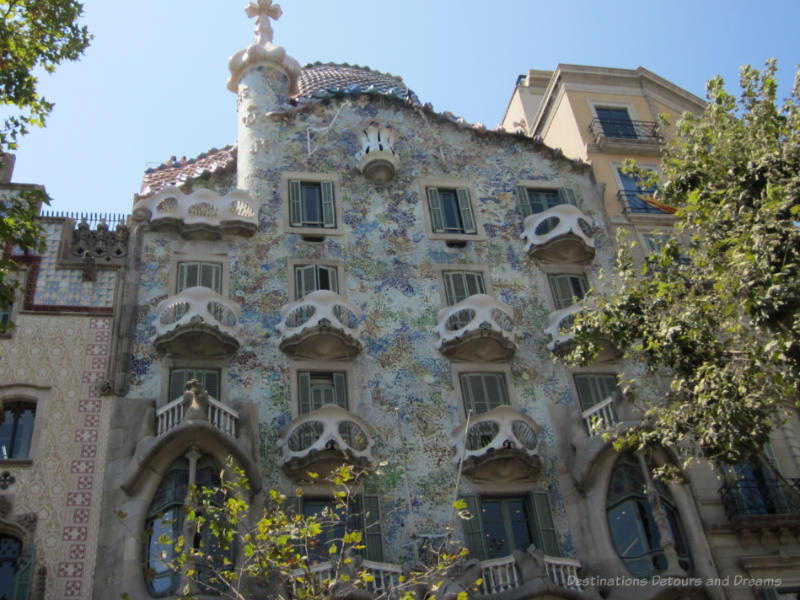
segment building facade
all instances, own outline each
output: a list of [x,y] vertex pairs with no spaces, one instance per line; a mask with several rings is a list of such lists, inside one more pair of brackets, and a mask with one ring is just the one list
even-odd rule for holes
[[[659,141],[668,133],[655,124],[657,112],[701,111],[701,101],[643,69],[632,71],[563,66],[553,73],[533,71],[517,86],[502,127],[492,131],[426,105],[395,76],[347,65],[313,64],[302,68],[272,41],[270,2],[260,2],[254,43],[231,58],[228,88],[237,95],[237,143],[147,170],[126,227],[113,232],[63,219],[44,219],[49,241],[42,256],[18,258],[28,266],[25,298],[13,306],[14,332],[0,340],[4,432],[22,432],[31,442],[27,457],[8,457],[0,465],[0,536],[34,567],[19,598],[174,598],[189,584],[199,597],[215,597],[202,577],[192,582],[163,566],[171,551],[158,538],[182,533],[182,507],[189,484],[214,484],[230,457],[250,479],[254,507],[274,488],[293,497],[298,512],[313,515],[332,502],[332,488],[307,472],[326,473],[343,461],[371,471],[357,486],[352,525],[364,530],[363,566],[376,575],[378,593],[403,573],[403,565],[424,559],[425,548],[455,539],[471,551],[449,578],[453,592],[482,579],[472,598],[772,598],[800,584],[799,508],[792,495],[754,471],[735,475],[703,464],[685,471],[683,484],[652,481],[650,466],[674,459],[668,451],[650,457],[617,453],[603,437],[604,429],[637,421],[636,400],[658,398],[664,384],[609,347],[590,368],[569,368],[561,359],[571,342],[567,327],[587,289],[608,286],[598,273],[614,271],[616,229],[631,228],[644,246],[674,219],[639,189],[629,197],[616,169],[627,156],[658,163]],[[800,432],[795,416],[775,437],[772,452],[786,479],[800,475]],[[454,519],[452,502],[462,497],[474,519]],[[0,556],[0,566],[16,576],[24,560]],[[266,597],[260,582],[247,582],[244,597]],[[619,377],[637,381],[631,394],[620,393]]]

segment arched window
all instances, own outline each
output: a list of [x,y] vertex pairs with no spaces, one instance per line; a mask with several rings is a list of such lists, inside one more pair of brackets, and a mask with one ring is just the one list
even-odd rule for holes
[[[198,487],[214,487],[220,484],[219,469],[212,458],[191,452],[185,457],[179,458],[172,463],[157,490],[148,510],[146,524],[147,535],[145,553],[147,586],[151,596],[160,597],[172,594],[177,590],[181,582],[180,574],[175,572],[171,566],[175,558],[174,542],[184,533],[184,507],[189,489],[189,483],[193,478]],[[225,557],[206,530],[198,532],[194,539],[186,541],[203,550],[206,554],[218,557],[220,562],[214,567],[221,567]],[[212,594],[216,591],[208,585],[211,574],[207,565],[197,565],[197,578],[203,594]],[[229,554],[228,559],[233,560]]]
[[30,455],[31,444],[36,407],[35,403],[22,401],[3,402],[3,418],[0,424],[0,460],[15,459],[27,459]]
[[671,493],[661,482],[653,482],[653,493],[658,496],[660,507],[654,507],[648,497],[648,479],[636,457],[631,454],[625,454],[618,459],[612,472],[607,497],[607,516],[612,539],[618,553],[631,573],[636,576],[647,576],[663,572],[668,568],[668,560],[663,548],[661,532],[656,517],[663,516],[666,530],[674,542],[679,565],[686,571],[689,567],[689,555],[678,512]]
[[22,541],[16,537],[5,534],[0,534],[0,599],[27,599],[30,593],[35,555],[33,547],[29,544],[24,551]]

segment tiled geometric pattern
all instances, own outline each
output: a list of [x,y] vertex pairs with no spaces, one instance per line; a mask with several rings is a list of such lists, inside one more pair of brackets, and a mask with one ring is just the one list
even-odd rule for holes
[[97,273],[97,281],[82,281],[82,269],[56,269],[57,256],[63,224],[59,222],[44,222],[43,226],[47,247],[41,257],[34,301],[36,305],[98,307],[112,307],[117,277],[116,270],[100,269]]
[[51,397],[41,408],[46,429],[42,431],[32,467],[14,470],[18,488],[27,490],[25,495],[16,494],[14,512],[35,512],[40,518],[35,537],[37,560],[47,568],[45,599],[91,598],[99,521],[105,446],[111,412],[105,403],[111,401],[99,395],[100,384],[105,377],[109,350],[110,317],[20,314],[14,336],[3,341],[0,371],[0,384],[21,383],[52,388]]

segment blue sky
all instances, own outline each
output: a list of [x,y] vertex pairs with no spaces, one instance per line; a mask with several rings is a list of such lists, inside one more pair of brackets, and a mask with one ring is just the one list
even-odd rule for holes
[[[799,0],[700,0],[671,2],[612,0],[496,0],[490,3],[471,0],[407,0],[400,2],[365,0],[284,0],[282,18],[274,24],[275,41],[300,62],[345,62],[399,75],[423,102],[431,102],[437,111],[447,111],[493,128],[501,119],[518,75],[532,68],[553,69],[559,62],[635,69],[639,65],[704,98],[706,80],[721,73],[730,91],[738,89],[738,68],[745,63],[761,66],[768,57],[778,57],[781,97],[788,95],[800,56],[797,30],[800,17]],[[226,89],[228,57],[251,43],[254,23],[244,13],[245,0],[139,0],[134,3],[84,0],[84,22],[96,37],[82,60],[41,78],[41,92],[57,105],[46,129],[34,131],[21,141],[13,182],[45,184],[55,211],[129,212],[144,170],[176,155],[189,157],[236,141],[235,95]]]

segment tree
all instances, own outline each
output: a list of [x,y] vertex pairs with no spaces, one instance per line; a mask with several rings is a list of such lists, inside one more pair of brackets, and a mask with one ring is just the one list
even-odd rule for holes
[[[267,598],[332,599],[401,598],[405,600],[444,598],[466,600],[467,592],[447,583],[448,570],[467,551],[457,547],[450,553],[442,549],[430,551],[432,566],[415,565],[400,573],[380,571],[360,558],[359,553],[365,548],[360,528],[352,525],[354,507],[353,485],[367,473],[355,471],[350,465],[341,465],[330,476],[334,502],[319,514],[304,515],[295,510],[285,495],[271,489],[260,511],[248,501],[249,487],[243,472],[229,461],[219,486],[191,488],[184,511],[183,535],[175,541],[165,534],[157,542],[163,548],[175,548],[164,562],[167,568],[182,575],[185,583],[180,597],[189,600],[196,595],[209,592],[238,600],[253,597]],[[235,561],[230,558],[234,549],[240,554]],[[456,503],[456,508],[463,509],[463,503]]]
[[[36,70],[40,68],[51,74],[62,61],[76,61],[89,44],[91,37],[85,26],[79,26],[77,22],[83,10],[82,4],[74,0],[1,0],[0,5],[0,103],[12,113],[5,117],[0,134],[0,167],[7,152],[17,148],[19,138],[28,132],[30,126],[43,126],[54,105],[38,94]],[[7,310],[13,300],[17,282],[18,265],[5,255],[7,245],[16,246],[22,251],[41,251],[43,240],[41,228],[35,220],[41,204],[49,202],[43,189],[32,188],[22,191],[0,193],[0,309]]]
[[578,344],[570,359],[579,364],[589,364],[605,340],[654,371],[671,377],[670,392],[646,406],[642,425],[622,432],[616,444],[641,449],[663,446],[696,453],[718,463],[738,464],[758,460],[771,431],[798,402],[800,387],[800,82],[799,72],[790,97],[781,108],[776,105],[776,63],[770,60],[762,72],[748,66],[741,69],[741,99],[726,93],[720,76],[708,82],[708,104],[703,116],[684,115],[678,125],[678,135],[663,155],[663,184],[657,192],[657,201],[677,208],[674,236],[642,265],[632,258],[631,244],[622,242],[616,274],[611,275],[613,293],[591,295],[573,330]]

